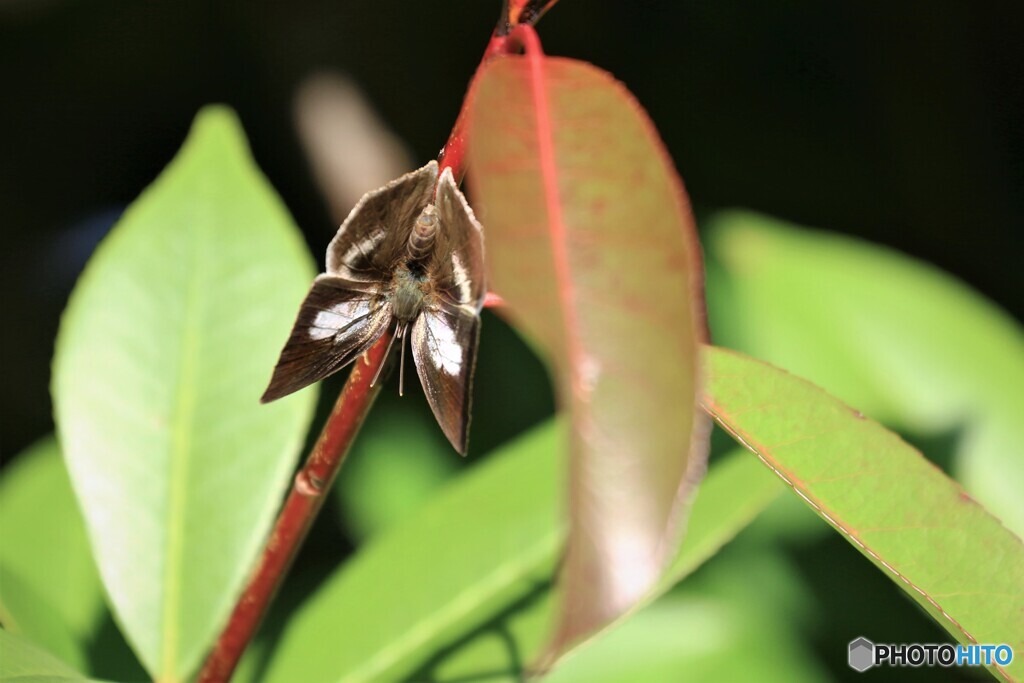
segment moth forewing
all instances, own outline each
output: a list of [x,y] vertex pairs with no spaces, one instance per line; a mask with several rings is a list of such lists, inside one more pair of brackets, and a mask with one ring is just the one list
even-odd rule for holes
[[363,196],[343,223],[329,245],[327,253],[327,271],[353,280],[385,283],[390,280],[395,264],[404,257],[413,225],[424,206],[431,202],[438,176],[437,161],[432,161],[421,168],[406,174],[382,187]]
[[435,253],[431,275],[437,289],[446,294],[453,303],[472,306],[476,312],[481,311],[486,292],[482,228],[461,191],[457,187],[450,168],[446,168],[439,180],[435,201],[443,229]]
[[299,390],[341,369],[370,347],[386,330],[391,318],[389,302],[367,283],[353,282],[334,275],[322,274],[316,278],[301,307],[289,338],[282,351],[269,385],[261,399],[264,404]]

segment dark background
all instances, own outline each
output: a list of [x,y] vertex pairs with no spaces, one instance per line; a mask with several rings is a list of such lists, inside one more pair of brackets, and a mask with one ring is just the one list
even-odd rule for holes
[[[562,0],[538,25],[547,52],[592,61],[623,80],[653,116],[700,215],[719,207],[744,206],[797,222],[885,243],[951,271],[1020,318],[1024,308],[1024,288],[1018,275],[1024,208],[1024,11],[1020,2],[811,2]],[[47,372],[60,311],[88,254],[119,214],[173,157],[201,105],[225,101],[238,111],[258,162],[288,205],[318,256],[336,227],[306,165],[291,119],[292,95],[303,78],[325,67],[347,72],[364,90],[377,110],[424,164],[443,144],[496,18],[499,0],[457,2],[309,0],[178,0],[173,2],[0,0],[0,210],[3,302],[0,443],[5,459],[52,429]],[[837,675],[847,674],[842,646],[860,628],[896,642],[947,639],[844,541],[832,534],[816,545],[793,548],[791,553],[826,613],[846,617],[814,637]],[[522,348],[489,343],[485,334],[479,367],[473,453],[483,452],[552,410],[539,367]],[[869,586],[884,602],[860,601],[848,595],[847,586]],[[322,545],[337,540],[337,531],[319,529]],[[530,378],[522,384],[487,379],[504,375]],[[325,573],[339,558],[335,549],[324,560]],[[511,336],[489,321],[495,339]]]
[[[547,52],[591,61],[621,78],[649,109],[699,210],[738,205],[895,246],[958,275],[1020,318],[1024,297],[1018,272],[1024,204],[1024,12],[1018,2],[751,2],[747,0],[614,2],[563,0],[539,24]],[[291,120],[292,95],[299,81],[321,67],[343,69],[361,85],[386,122],[409,144],[422,164],[443,144],[497,14],[498,0],[451,2],[296,0],[290,2],[189,0],[170,2],[0,0],[0,218],[3,232],[2,445],[8,455],[51,429],[47,371],[59,313],[83,261],[115,216],[157,175],[179,147],[197,110],[207,102],[226,102],[238,110],[258,161],[286,201],[318,256],[335,227],[305,164]]]

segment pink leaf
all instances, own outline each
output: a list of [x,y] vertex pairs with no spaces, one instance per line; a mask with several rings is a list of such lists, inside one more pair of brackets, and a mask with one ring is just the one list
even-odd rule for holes
[[548,660],[631,608],[654,584],[679,541],[681,509],[705,469],[707,421],[697,410],[699,344],[705,338],[701,256],[685,192],[651,123],[629,92],[608,74],[578,61],[544,57],[532,29],[517,30],[527,47],[526,57],[502,57],[484,67],[477,80],[471,117],[469,163],[479,216],[485,225],[490,287],[504,298],[510,318],[544,350],[557,382],[559,405],[571,416],[570,536],[561,578],[563,605]]

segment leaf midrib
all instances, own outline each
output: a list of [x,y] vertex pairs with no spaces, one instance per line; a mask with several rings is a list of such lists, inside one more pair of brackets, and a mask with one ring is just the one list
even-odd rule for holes
[[[526,58],[530,75],[529,82],[534,105],[538,157],[552,252],[552,258],[560,301],[564,338],[569,362],[565,364],[565,371],[568,375],[570,396],[575,401],[581,387],[579,368],[584,346],[579,334],[580,327],[575,308],[576,297],[570,260],[568,228],[563,214],[555,140],[545,69],[545,57],[535,36],[531,40],[527,38]],[[584,417],[581,410],[573,410],[573,420],[580,420]]]
[[167,509],[167,535],[162,612],[161,683],[171,683],[177,680],[177,665],[180,627],[181,573],[184,551],[184,522],[192,431],[196,406],[195,377],[197,363],[200,275],[199,261],[203,252],[199,244],[201,232],[194,227],[199,223],[193,220],[184,229],[188,230],[188,242],[191,253],[186,274],[186,287],[178,380],[175,393],[176,401],[170,421],[169,471]]

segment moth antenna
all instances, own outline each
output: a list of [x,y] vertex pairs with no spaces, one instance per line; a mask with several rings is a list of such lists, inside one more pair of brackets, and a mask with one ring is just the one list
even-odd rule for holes
[[401,329],[398,335],[401,339],[400,344],[400,364],[399,395],[404,397],[404,371],[405,363],[406,331],[408,326],[407,322]]
[[396,335],[393,335],[389,341],[388,345],[380,363],[370,384],[370,388],[374,387],[384,367],[389,356],[397,334],[397,328],[396,331]]

